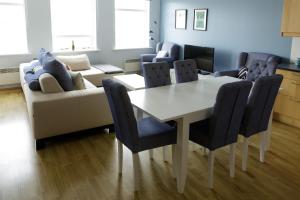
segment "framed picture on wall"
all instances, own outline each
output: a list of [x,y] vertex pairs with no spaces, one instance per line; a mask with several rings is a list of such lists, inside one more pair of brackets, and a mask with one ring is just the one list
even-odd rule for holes
[[187,10],[185,9],[177,9],[179,10],[175,10],[175,28],[178,29],[186,29],[187,25]]
[[202,31],[206,31],[207,29],[207,21],[208,9],[195,9],[194,12],[194,30]]

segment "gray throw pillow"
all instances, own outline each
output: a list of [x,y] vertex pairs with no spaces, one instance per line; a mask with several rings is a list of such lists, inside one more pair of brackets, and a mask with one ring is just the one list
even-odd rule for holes
[[71,72],[73,71],[68,71],[72,79],[73,85],[74,90],[82,90],[86,89],[86,88],[83,77],[82,77],[81,73]]

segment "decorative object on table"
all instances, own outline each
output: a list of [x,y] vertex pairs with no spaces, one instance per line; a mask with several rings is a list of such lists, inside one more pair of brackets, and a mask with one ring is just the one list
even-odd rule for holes
[[75,44],[73,39],[72,41],[72,51],[76,50],[75,49]]
[[296,66],[300,67],[300,58],[297,58],[295,63],[296,65]]
[[202,31],[206,31],[207,29],[207,17],[208,9],[195,9],[194,12],[194,30]]
[[187,25],[187,10],[185,9],[177,9],[179,10],[175,10],[175,28],[178,29],[186,29]]

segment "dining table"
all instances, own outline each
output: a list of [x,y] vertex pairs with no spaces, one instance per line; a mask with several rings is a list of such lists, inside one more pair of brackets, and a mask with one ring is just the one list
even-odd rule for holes
[[144,114],[151,116],[161,122],[166,122],[172,120],[177,121],[177,141],[175,151],[176,157],[175,155],[174,171],[177,181],[177,189],[179,193],[183,193],[186,183],[188,158],[189,128],[191,123],[209,118],[211,116],[218,92],[221,86],[227,83],[237,82],[242,80],[233,77],[223,76],[224,77],[219,77],[200,79],[196,81],[189,82],[147,89],[142,89],[128,92],[132,104],[137,110],[137,120],[140,120]]

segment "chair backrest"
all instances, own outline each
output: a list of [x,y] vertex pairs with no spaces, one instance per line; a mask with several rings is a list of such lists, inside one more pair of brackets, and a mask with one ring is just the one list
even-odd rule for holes
[[222,86],[219,90],[211,119],[210,120],[210,144],[212,149],[216,149],[220,147],[225,146],[237,142],[237,140],[242,119],[247,103],[247,101],[252,85],[252,83],[248,81],[241,81],[239,82],[229,83]]
[[169,85],[171,84],[170,69],[169,64],[166,62],[160,62],[156,63],[148,63],[143,65],[143,73],[145,81],[145,84],[146,88],[151,88],[156,87]]
[[241,126],[240,133],[241,134],[247,137],[249,137],[254,134],[264,131],[268,130],[268,124],[271,113],[278,93],[283,77],[282,75],[272,75],[274,76],[263,77],[259,78],[256,82],[251,92],[243,119]]
[[175,61],[174,64],[176,80],[177,83],[182,83],[187,82],[194,81],[198,80],[198,74],[197,65],[195,61],[196,60],[190,59],[189,60]]
[[179,45],[175,44],[176,43],[165,42],[163,43],[158,43],[157,46],[156,51],[158,54],[158,51],[163,50],[163,51],[167,51],[168,53],[168,57],[170,57],[174,59],[174,60],[178,60],[179,58],[180,49]]
[[109,104],[112,114],[116,133],[116,137],[124,144],[131,149],[138,145],[138,133],[137,124],[131,103],[125,87],[119,83],[110,79],[106,79],[108,80],[103,80],[103,86],[108,99]]
[[278,64],[280,64],[280,57],[271,54],[251,52],[251,53],[242,52],[239,57],[238,64],[239,67],[247,67],[248,69],[247,80],[251,81],[255,81],[259,78],[265,76],[270,76],[274,74],[275,74]]

